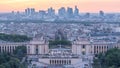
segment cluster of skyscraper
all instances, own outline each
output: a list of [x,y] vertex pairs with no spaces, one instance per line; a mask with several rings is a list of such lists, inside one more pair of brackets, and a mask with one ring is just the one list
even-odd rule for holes
[[70,18],[76,16],[80,15],[79,14],[79,10],[76,5],[74,11],[72,8],[68,7],[67,10],[63,7],[61,7],[58,11],[58,15],[62,17],[65,17],[66,16]]
[[111,14],[106,15],[103,11],[99,11],[99,13],[88,13],[90,12],[84,13],[80,13],[78,8],[76,5],[74,8],[68,7],[67,8],[63,7],[59,8],[56,12],[55,9],[51,7],[46,10],[42,10],[36,11],[35,8],[27,8],[23,11],[25,12],[18,12],[20,11],[16,12],[12,11],[12,14],[8,15],[6,18],[9,20],[38,20],[51,21],[62,20],[69,21],[67,20],[71,21],[70,20],[74,21],[72,20],[79,21],[89,21],[87,20],[92,21],[100,21],[102,18],[102,22],[104,18],[107,22],[109,20],[109,16],[111,16]]
[[[39,10],[38,14],[43,17],[46,16],[51,17],[55,17],[56,15],[60,17],[66,17],[71,18],[77,16],[79,16],[79,9],[77,7],[76,5],[74,11],[73,8],[68,7],[66,10],[65,7],[61,7],[58,11],[58,14],[55,13],[55,9],[51,8],[53,7],[48,8],[48,10],[47,11],[41,10]],[[35,12],[35,9],[33,8],[28,8],[26,9],[25,10],[25,14],[28,15],[32,15],[38,12]]]
[[27,15],[31,15],[35,13],[35,9],[33,8],[29,8],[25,9],[26,16]]

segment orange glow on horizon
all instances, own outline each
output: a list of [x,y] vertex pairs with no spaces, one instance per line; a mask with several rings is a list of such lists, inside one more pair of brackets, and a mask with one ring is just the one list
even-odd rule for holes
[[30,8],[34,8],[37,10],[35,11],[42,10],[47,10],[47,8],[52,7],[56,9],[57,10],[61,7],[70,7],[74,8],[75,5],[77,5],[81,13],[82,12],[99,12],[97,11],[102,10],[106,12],[120,12],[120,6],[119,8],[120,4],[120,0],[83,0],[85,1],[81,0],[0,0],[0,12],[4,12],[19,11],[24,11],[24,9],[30,7]]

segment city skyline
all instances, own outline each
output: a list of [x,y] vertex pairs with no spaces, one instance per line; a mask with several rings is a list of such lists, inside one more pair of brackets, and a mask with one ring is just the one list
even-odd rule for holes
[[[68,0],[70,1],[66,0],[56,0],[58,1],[50,0],[43,0],[45,1],[39,0],[34,0],[36,1],[32,0],[1,0],[0,3],[1,7],[0,8],[0,12],[6,12],[17,11],[21,11],[21,12],[25,10],[23,9],[30,8],[34,8],[37,10],[35,11],[42,10],[46,10],[50,7],[52,7],[56,10],[57,10],[61,7],[66,7],[64,8],[70,7],[74,8],[75,5],[77,5],[79,10],[81,11],[79,12],[97,12],[101,10],[107,12],[119,12],[120,10],[119,6],[120,1],[116,0],[117,1],[113,0],[103,0],[105,1],[97,0],[83,0],[85,1],[79,0]],[[4,9],[3,7],[4,5]]]

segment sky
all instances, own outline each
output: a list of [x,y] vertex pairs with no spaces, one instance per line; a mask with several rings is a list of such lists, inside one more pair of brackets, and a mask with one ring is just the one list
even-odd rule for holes
[[24,11],[25,8],[34,8],[37,10],[35,11],[42,10],[47,10],[47,8],[52,7],[56,10],[57,10],[61,7],[66,7],[64,8],[70,7],[74,8],[75,5],[77,5],[81,13],[82,12],[100,12],[98,11],[103,10],[105,12],[120,12],[120,0],[0,0],[0,12],[4,12],[19,11]]

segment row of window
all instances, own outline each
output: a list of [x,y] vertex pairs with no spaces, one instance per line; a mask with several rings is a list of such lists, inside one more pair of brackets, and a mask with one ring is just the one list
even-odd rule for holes
[[71,65],[71,60],[50,60],[50,64],[61,65]]

